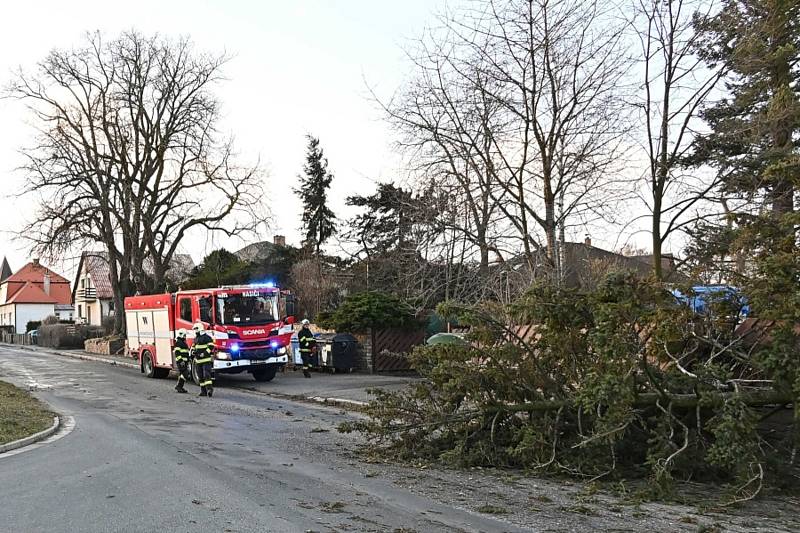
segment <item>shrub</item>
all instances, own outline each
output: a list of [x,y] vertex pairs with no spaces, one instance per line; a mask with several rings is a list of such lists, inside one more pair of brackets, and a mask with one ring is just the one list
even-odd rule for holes
[[41,325],[52,325],[62,323],[57,316],[53,315],[51,315],[47,317],[42,321]]
[[396,296],[375,291],[370,291],[353,294],[347,297],[338,308],[331,312],[320,313],[316,322],[324,328],[345,332],[364,332],[372,328],[399,328],[410,329],[420,325],[411,306]]
[[83,348],[85,340],[92,338],[102,337],[103,333],[102,328],[95,326],[73,326],[61,324],[40,326],[37,343],[41,346],[53,348]]

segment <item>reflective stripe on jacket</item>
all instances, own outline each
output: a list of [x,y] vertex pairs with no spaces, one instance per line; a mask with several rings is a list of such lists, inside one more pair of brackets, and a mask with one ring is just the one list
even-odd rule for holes
[[314,336],[309,329],[303,327],[298,334],[298,339],[299,347],[301,352],[311,352],[314,346],[316,346],[316,340]]

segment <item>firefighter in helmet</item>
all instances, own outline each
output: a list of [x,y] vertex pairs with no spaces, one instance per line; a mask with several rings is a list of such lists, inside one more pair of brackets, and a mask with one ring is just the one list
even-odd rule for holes
[[298,343],[303,365],[303,374],[306,378],[310,378],[311,376],[309,371],[312,365],[312,355],[315,350],[317,345],[315,337],[309,328],[309,320],[305,319],[302,322],[302,328],[298,334]]
[[187,331],[184,329],[180,329],[177,333],[173,352],[174,354],[174,358],[178,368],[178,381],[175,390],[180,393],[184,393],[188,392],[184,387],[185,382],[189,379],[189,348],[186,340],[187,336]]
[[192,347],[192,353],[197,371],[198,379],[201,390],[199,396],[206,396],[211,397],[213,394],[213,375],[212,377],[214,343],[213,338],[206,332],[205,327],[200,321],[193,326],[195,337]]

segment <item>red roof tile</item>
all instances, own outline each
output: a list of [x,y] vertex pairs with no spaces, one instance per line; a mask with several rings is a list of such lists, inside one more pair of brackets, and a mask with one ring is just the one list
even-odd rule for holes
[[43,303],[51,304],[61,303],[51,295],[46,294],[43,290],[36,285],[30,282],[26,282],[23,287],[11,296],[8,299],[6,303],[24,304]]
[[26,265],[5,280],[7,282],[25,282],[42,283],[44,279],[45,275],[49,274],[51,283],[65,283],[69,284],[68,280],[39,263],[35,261]]

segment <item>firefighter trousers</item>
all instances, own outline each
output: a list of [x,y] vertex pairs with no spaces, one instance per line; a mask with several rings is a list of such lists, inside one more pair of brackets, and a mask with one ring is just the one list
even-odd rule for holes
[[178,380],[177,384],[178,388],[183,388],[186,381],[190,380],[190,374],[188,360],[184,359],[177,360],[178,374]]
[[210,362],[203,362],[196,365],[199,383],[202,391],[213,391],[213,362],[209,361]]

